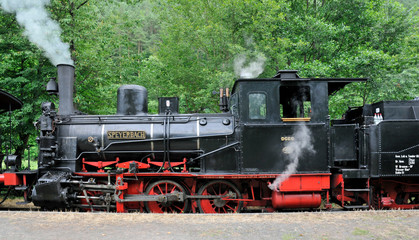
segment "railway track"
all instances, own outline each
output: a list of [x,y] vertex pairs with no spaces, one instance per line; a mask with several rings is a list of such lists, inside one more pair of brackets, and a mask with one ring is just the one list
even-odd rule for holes
[[42,210],[40,208],[35,206],[31,203],[27,203],[23,202],[23,198],[8,198],[1,204],[0,205],[0,211],[38,211]]
[[416,239],[419,233],[419,210],[367,211],[343,211],[339,210],[306,212],[253,213],[233,214],[144,214],[96,213],[64,212],[20,211],[0,211],[0,223],[2,227],[2,239],[22,239],[30,236],[37,239],[131,239],[139,234],[145,239],[178,239],[193,240],[198,238],[203,240],[210,239],[329,239]]
[[[249,209],[246,211],[240,212],[239,215],[256,215],[260,214],[264,215],[277,214],[308,213],[334,213],[357,212],[370,212],[379,213],[394,212],[398,210],[381,210],[357,209],[354,210],[350,209],[344,209],[340,206],[334,205],[333,209],[327,210],[322,208],[316,209],[286,209],[279,211],[272,212],[268,212],[262,209]],[[56,212],[71,213],[83,213],[84,211],[71,210],[67,210],[63,211],[55,210],[51,211],[42,209],[39,207],[33,205],[33,203],[27,203],[23,202],[23,198],[17,197],[6,199],[0,206],[0,212],[45,212],[43,213],[51,212],[58,213]],[[410,210],[401,210],[401,212],[410,212],[419,213],[419,209],[414,209]],[[185,215],[220,215],[218,214],[211,214],[193,213],[189,213]],[[136,214],[137,213],[142,213],[133,211],[132,213]],[[94,211],[96,212],[105,213],[102,211]],[[226,214],[220,214],[223,215],[230,215],[231,213]],[[111,212],[108,214],[112,214],[115,212]],[[152,214],[151,212],[146,214]]]

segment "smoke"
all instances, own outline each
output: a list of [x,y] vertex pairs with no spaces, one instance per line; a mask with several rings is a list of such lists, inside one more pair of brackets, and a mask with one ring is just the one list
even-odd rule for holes
[[289,163],[284,171],[275,179],[273,183],[268,186],[271,190],[279,191],[279,187],[283,181],[289,178],[290,175],[296,172],[299,162],[300,157],[306,152],[311,153],[315,153],[312,143],[311,133],[309,129],[306,125],[302,124],[297,127],[297,128],[293,136],[293,141],[287,141],[283,150],[284,153],[287,153]]
[[264,67],[266,59],[264,55],[263,54],[259,54],[255,57],[254,58],[248,57],[244,54],[240,54],[235,58],[234,62],[234,66],[235,74],[239,76],[241,78],[255,78],[259,76],[264,70]]
[[255,50],[255,44],[251,36],[244,36],[246,50],[241,53],[235,57],[234,62],[234,70],[237,77],[244,78],[255,78],[259,76],[264,70],[266,59],[265,55]]
[[71,59],[71,55],[68,44],[61,41],[60,37],[61,33],[61,29],[58,23],[50,18],[50,16],[44,7],[50,4],[50,0],[0,0],[0,3],[3,10],[9,13],[15,13],[17,21],[24,29],[24,35],[28,37],[31,42],[35,44],[44,51],[45,55],[54,65],[61,64],[73,64],[73,60]]

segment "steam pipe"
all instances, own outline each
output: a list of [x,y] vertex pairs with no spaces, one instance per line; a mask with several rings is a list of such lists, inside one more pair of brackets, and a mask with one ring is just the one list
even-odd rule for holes
[[74,114],[73,94],[74,82],[74,78],[75,70],[74,66],[66,64],[58,64],[57,67],[58,86],[59,90],[59,114],[62,115],[70,115]]

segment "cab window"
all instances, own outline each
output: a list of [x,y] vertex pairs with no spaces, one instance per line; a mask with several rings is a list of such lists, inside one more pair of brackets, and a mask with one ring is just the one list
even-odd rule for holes
[[311,115],[311,103],[310,88],[307,86],[280,86],[280,107],[281,117],[283,121],[310,121]]
[[267,94],[258,92],[259,93],[250,93],[249,96],[249,119],[255,120],[262,119],[266,119],[267,112],[266,101],[266,95]]

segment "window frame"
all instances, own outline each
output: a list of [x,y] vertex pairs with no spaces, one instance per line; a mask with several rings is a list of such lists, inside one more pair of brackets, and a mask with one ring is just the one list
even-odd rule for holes
[[[248,92],[247,96],[248,102],[247,111],[248,109],[248,119],[252,121],[256,121],[267,120],[268,118],[268,96],[267,92],[263,91],[250,91],[252,92]],[[264,97],[264,110],[265,114],[260,114],[261,113],[260,108],[263,107],[263,104],[260,104],[259,109],[259,115],[260,117],[255,116],[257,117],[251,115],[251,104],[255,101],[251,101],[251,95],[253,95],[256,94],[263,95]]]
[[[313,104],[312,87],[309,85],[280,85],[278,91],[279,89],[279,113],[280,117],[283,122],[310,122],[312,117],[312,102]],[[298,116],[300,112],[296,111],[300,108],[299,107],[295,107],[295,113],[296,117],[284,117],[284,105],[282,101],[281,101],[283,90],[287,90],[284,88],[293,88],[297,89],[299,88],[303,88],[305,93],[309,100],[309,101],[301,99],[298,99],[302,104],[304,110],[303,111],[304,116]],[[307,116],[306,117],[305,106],[308,101],[309,105],[308,109]],[[298,91],[292,91],[293,93]]]

